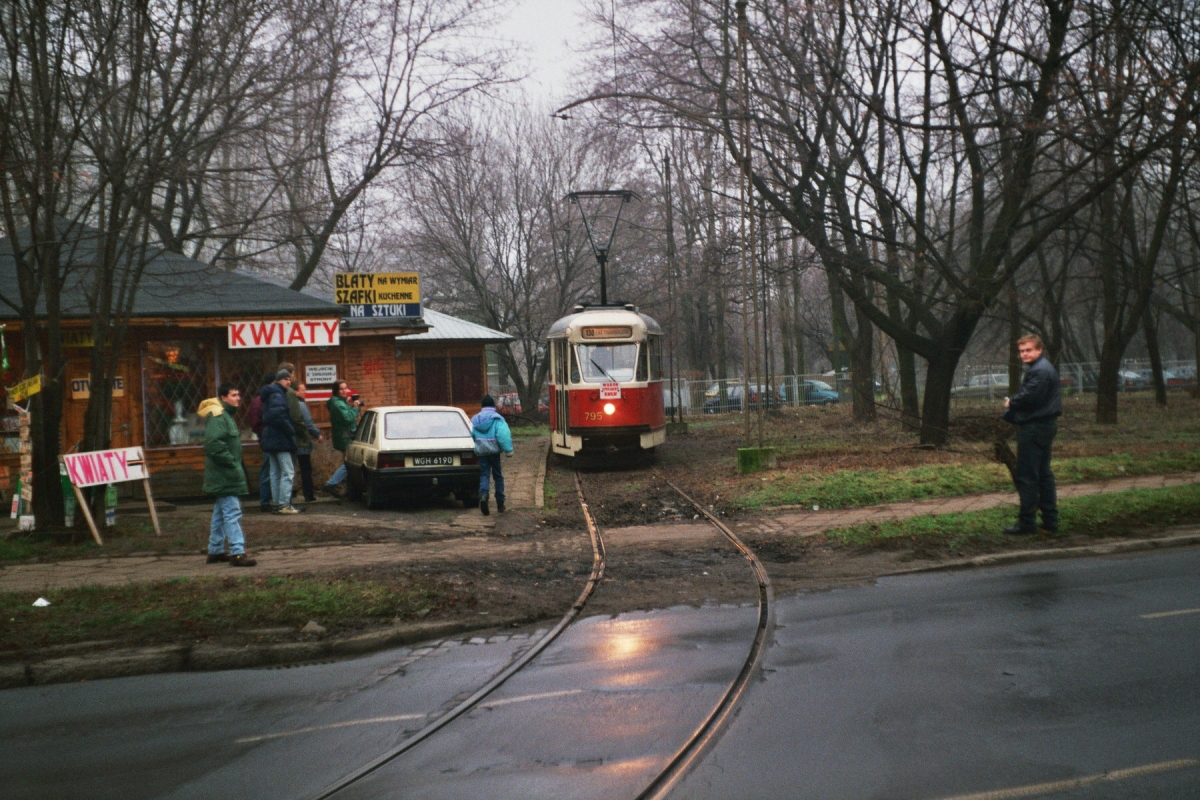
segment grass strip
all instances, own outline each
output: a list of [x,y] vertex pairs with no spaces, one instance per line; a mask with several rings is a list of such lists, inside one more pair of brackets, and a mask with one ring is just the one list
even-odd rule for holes
[[[0,593],[0,646],[6,651],[95,639],[123,639],[146,641],[183,634],[199,639],[232,631],[273,627],[300,627],[312,618],[327,628],[349,627],[396,618],[418,618],[418,612],[436,609],[455,601],[449,588],[432,582],[397,586],[376,581],[347,578],[329,579],[289,576],[262,577],[182,578],[159,583],[49,590],[38,593]],[[31,605],[38,596],[44,596],[52,605],[41,609]]]
[[[1200,484],[1158,489],[1140,489],[1066,499],[1061,502],[1058,536],[1043,532],[1036,538],[1101,537],[1119,534],[1132,527],[1165,526],[1200,518]],[[918,516],[903,520],[861,525],[827,531],[826,536],[836,543],[867,548],[891,547],[908,544],[950,549],[986,550],[1001,545],[1010,545],[1018,539],[1002,533],[1003,528],[1015,522],[1015,505],[976,512]]]
[[[827,473],[811,472],[790,473],[784,478],[772,481],[733,501],[738,506],[750,509],[784,505],[818,505],[822,508],[834,509],[937,497],[966,495],[980,492],[1009,490],[1013,486],[1007,469],[1000,464],[942,464],[910,468],[882,470],[841,470]],[[1122,477],[1200,470],[1200,448],[1149,455],[1115,454],[1054,460],[1053,467],[1059,485]]]

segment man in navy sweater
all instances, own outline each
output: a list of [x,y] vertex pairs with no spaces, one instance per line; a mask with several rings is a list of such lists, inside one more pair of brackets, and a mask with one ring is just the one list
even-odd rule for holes
[[1027,370],[1019,391],[1005,402],[1004,420],[1018,425],[1016,484],[1020,500],[1020,509],[1017,523],[1005,529],[1005,533],[1012,535],[1026,535],[1037,533],[1036,512],[1041,511],[1043,528],[1053,533],[1058,530],[1058,514],[1054,476],[1050,466],[1052,446],[1057,430],[1056,420],[1062,413],[1059,374],[1043,355],[1043,342],[1036,334],[1028,334],[1017,340],[1018,353]]

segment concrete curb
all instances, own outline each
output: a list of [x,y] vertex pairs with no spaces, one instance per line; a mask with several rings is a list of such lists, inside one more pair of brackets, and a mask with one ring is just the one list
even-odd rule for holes
[[1032,562],[1094,556],[1100,556],[1170,548],[1200,545],[1200,532],[1147,539],[1128,540],[1091,545],[1053,549],[1024,550],[990,554],[905,570],[882,573],[880,577],[992,567]]
[[540,509],[544,509],[544,486],[548,462],[552,452],[552,448],[547,444],[545,456],[540,461],[535,487],[534,506]]
[[171,672],[196,672],[289,665],[357,656],[377,651],[486,628],[509,627],[527,622],[523,619],[490,620],[486,625],[471,621],[439,621],[412,623],[356,635],[306,641],[244,646],[240,647],[204,643],[110,650],[97,650],[90,653],[23,663],[0,664],[0,689]]

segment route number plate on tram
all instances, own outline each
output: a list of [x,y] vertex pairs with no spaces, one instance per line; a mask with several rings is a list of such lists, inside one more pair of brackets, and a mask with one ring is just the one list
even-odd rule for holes
[[413,467],[430,466],[455,466],[455,455],[437,455],[435,456],[414,456],[411,458]]
[[605,382],[601,384],[600,397],[601,400],[617,400],[621,399],[621,391],[619,383],[615,382]]

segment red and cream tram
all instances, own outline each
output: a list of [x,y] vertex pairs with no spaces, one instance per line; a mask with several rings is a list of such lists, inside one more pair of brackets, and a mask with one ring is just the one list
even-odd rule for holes
[[666,439],[661,363],[662,331],[656,320],[638,312],[632,304],[621,306],[576,306],[573,313],[555,322],[548,333],[551,359],[549,398],[553,452],[568,456],[617,450],[652,451]]

